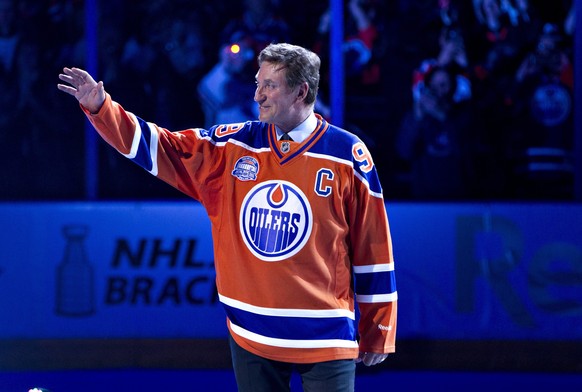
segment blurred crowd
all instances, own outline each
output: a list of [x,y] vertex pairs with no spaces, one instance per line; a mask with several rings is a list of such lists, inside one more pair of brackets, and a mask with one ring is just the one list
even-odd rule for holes
[[[359,135],[368,145],[376,161],[387,200],[465,201],[474,200],[573,200],[573,39],[575,18],[573,0],[472,0],[346,0],[343,47],[345,64],[346,88],[345,128]],[[330,114],[329,33],[333,23],[326,1],[290,0],[199,1],[195,0],[97,0],[97,15],[86,15],[84,0],[0,0],[0,200],[82,200],[86,198],[85,119],[76,104],[56,89],[57,75],[64,66],[92,67],[115,99],[138,116],[173,130],[255,119],[258,111],[253,99],[257,53],[269,42],[292,42],[315,50],[323,59],[320,95],[315,110],[327,118]],[[177,199],[185,197],[127,161],[98,140],[97,199]],[[87,64],[86,18],[97,18],[97,64]]]

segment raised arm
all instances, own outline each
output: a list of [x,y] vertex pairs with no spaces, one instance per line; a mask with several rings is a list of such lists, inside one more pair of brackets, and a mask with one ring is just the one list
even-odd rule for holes
[[59,74],[59,79],[68,84],[58,84],[58,89],[72,95],[78,100],[80,104],[92,113],[97,113],[101,108],[105,100],[105,96],[106,96],[102,81],[96,82],[90,74],[84,70],[77,68],[69,68],[65,67],[62,74]]

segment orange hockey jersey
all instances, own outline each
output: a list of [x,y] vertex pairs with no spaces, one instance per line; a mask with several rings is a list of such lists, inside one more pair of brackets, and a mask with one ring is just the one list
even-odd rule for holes
[[172,132],[147,122],[126,111],[108,95],[104,105],[98,114],[85,113],[101,136],[121,153],[154,175],[202,203],[211,219],[217,286],[220,301],[226,311],[228,327],[234,340],[248,351],[273,360],[300,363],[356,358],[359,351],[385,353],[395,351],[397,297],[391,241],[382,192],[373,162],[364,144],[355,136],[328,123],[318,115],[316,130],[302,143],[277,140],[275,126],[257,121]]

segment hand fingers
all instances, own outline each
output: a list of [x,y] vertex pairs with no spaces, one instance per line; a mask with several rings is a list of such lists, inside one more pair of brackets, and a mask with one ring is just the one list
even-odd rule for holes
[[[68,75],[60,74],[58,79],[60,79],[70,84],[71,85],[63,84],[57,84],[57,88],[62,91],[75,96],[78,91],[79,86],[77,83],[76,79]],[[104,89],[102,80],[95,85],[92,90],[94,94],[102,93]]]
[[60,90],[69,94],[74,95],[77,91],[77,89],[67,85],[62,84],[58,84],[57,87]]
[[[71,75],[68,69],[64,69],[65,74],[59,74],[59,79],[67,83],[72,86],[75,90],[79,88],[80,85],[84,83],[84,81],[83,80]],[[60,87],[58,88],[64,91],[69,92],[69,88],[71,88],[70,86],[62,85],[63,84],[59,85],[63,87],[68,87],[66,90]]]
[[94,84],[96,83],[89,73],[81,69],[77,68],[72,68],[71,71],[81,80],[85,83],[89,83]]
[[368,354],[364,356],[363,361],[364,365],[368,366],[372,366],[375,365],[380,362],[380,360],[378,356],[373,354]]
[[85,71],[79,68],[74,67],[70,68],[68,67],[64,67],[63,70],[65,74],[83,79],[89,74]]
[[372,355],[374,354],[370,354],[366,353],[363,358],[363,361],[364,365],[368,366],[372,366],[374,364],[375,360],[375,356]]
[[70,76],[63,74],[59,74],[59,79],[68,83],[72,84],[73,80],[74,79]]
[[362,362],[367,366],[372,366],[382,362],[388,357],[388,354],[365,353],[360,353],[360,354],[359,358],[355,361],[357,362],[355,363]]
[[76,87],[86,83],[95,84],[95,82],[88,72],[81,69],[75,67],[71,68],[65,67],[63,70],[63,74],[60,74],[59,77],[60,79],[69,83]]

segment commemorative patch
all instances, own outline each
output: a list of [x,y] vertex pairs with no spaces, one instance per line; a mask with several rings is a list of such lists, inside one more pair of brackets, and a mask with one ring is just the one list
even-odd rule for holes
[[232,175],[236,177],[242,181],[256,181],[259,170],[259,163],[255,158],[248,156],[240,157],[235,164],[234,170],[232,171]]

